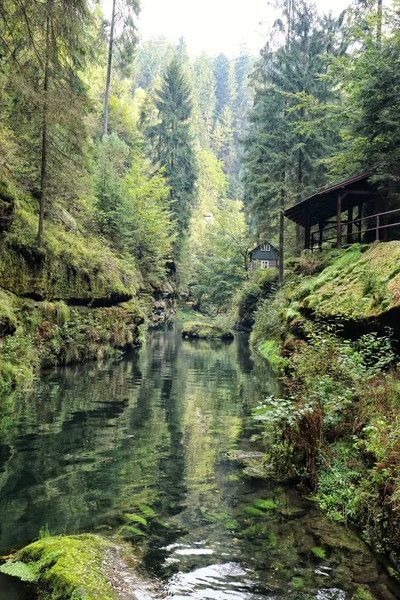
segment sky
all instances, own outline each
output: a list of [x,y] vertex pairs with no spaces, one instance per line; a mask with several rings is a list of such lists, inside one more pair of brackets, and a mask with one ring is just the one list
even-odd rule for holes
[[[277,14],[268,0],[141,0],[141,11],[138,23],[140,38],[145,41],[152,37],[164,35],[173,43],[177,43],[180,37],[184,36],[190,54],[198,55],[203,51],[210,55],[216,55],[222,52],[231,57],[239,55],[240,44],[245,44],[252,53],[257,54],[266,42],[268,32]],[[351,0],[316,0],[317,7],[320,12],[327,12],[331,10],[335,16],[344,8],[350,4]],[[111,11],[111,0],[103,0],[104,10],[107,16]]]

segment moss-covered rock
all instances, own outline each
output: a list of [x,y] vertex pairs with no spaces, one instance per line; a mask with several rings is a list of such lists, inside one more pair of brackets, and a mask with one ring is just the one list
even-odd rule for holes
[[36,302],[4,292],[0,289],[0,331],[3,335],[0,341],[0,392],[7,392],[14,387],[30,385],[35,374],[41,368],[105,358],[119,351],[125,351],[140,344],[140,327],[146,318],[136,299],[114,306],[102,308],[72,307],[62,302]]
[[203,339],[209,339],[232,340],[235,338],[232,332],[217,325],[201,322],[195,322],[191,321],[183,324],[182,331],[182,337],[186,338]]
[[3,288],[18,295],[38,299],[55,300],[60,299],[82,304],[100,300],[105,305],[109,299],[113,303],[129,299],[137,293],[141,279],[140,275],[131,258],[129,262],[120,258],[96,237],[89,237],[77,231],[67,231],[62,227],[50,222],[46,223],[43,246],[38,249],[36,239],[37,217],[33,212],[20,208],[16,213],[11,227],[0,245],[0,283]]
[[109,570],[113,567],[107,562],[107,551],[111,550],[112,544],[99,536],[91,535],[81,535],[77,536],[62,536],[46,538],[33,543],[18,552],[11,561],[0,567],[1,572],[16,576],[24,581],[35,582],[42,597],[54,600],[114,600],[119,597],[110,584]]
[[324,317],[329,316],[338,316],[346,319],[361,320],[379,317],[383,314],[395,308],[400,308],[400,242],[394,242],[374,244],[368,247],[358,245],[354,245],[335,256],[321,272],[307,277],[300,277],[296,285],[292,285],[288,294],[291,304],[295,303],[300,309],[307,310]]

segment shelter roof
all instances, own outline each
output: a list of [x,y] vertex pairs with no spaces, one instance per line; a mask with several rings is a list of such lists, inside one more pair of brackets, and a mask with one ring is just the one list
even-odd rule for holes
[[263,241],[263,242],[254,247],[250,252],[254,252],[256,250],[261,249],[262,246],[269,245],[271,249],[278,250],[275,246],[268,241]]
[[324,222],[337,214],[337,197],[342,194],[342,211],[367,200],[369,196],[376,196],[377,192],[376,187],[368,181],[372,174],[371,172],[365,172],[346,180],[323,189],[296,204],[284,212],[285,216],[303,227],[307,224],[311,226],[320,222]]

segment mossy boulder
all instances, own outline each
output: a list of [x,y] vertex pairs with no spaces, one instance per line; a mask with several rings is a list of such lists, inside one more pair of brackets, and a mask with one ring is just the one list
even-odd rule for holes
[[212,324],[208,324],[203,322],[193,322],[185,322],[182,328],[182,337],[186,338],[201,339],[206,339],[233,340],[234,336],[232,332],[220,326]]
[[18,295],[37,299],[56,300],[60,299],[79,304],[109,305],[130,299],[135,295],[140,285],[141,277],[132,260],[128,261],[121,259],[97,238],[88,236],[78,231],[68,231],[56,224],[47,221],[42,248],[38,248],[36,239],[37,229],[37,216],[28,210],[21,208],[15,213],[14,221],[0,244],[0,283],[2,287]]
[[39,591],[39,597],[61,600],[77,599],[82,600],[115,600],[119,597],[111,585],[109,573],[113,566],[107,562],[107,555],[112,547],[112,543],[96,535],[79,535],[77,536],[62,536],[45,538],[29,545],[18,552],[11,561],[0,567],[1,572],[18,577],[24,581],[34,582],[37,586]]

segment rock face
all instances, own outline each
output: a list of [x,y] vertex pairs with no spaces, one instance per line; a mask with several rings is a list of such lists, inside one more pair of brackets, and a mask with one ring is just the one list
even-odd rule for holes
[[168,284],[166,284],[161,292],[158,293],[153,305],[150,318],[152,328],[153,327],[157,327],[165,325],[168,326],[174,322],[176,314],[176,302],[173,288]]
[[331,317],[344,318],[348,321],[356,322],[367,325],[371,320],[375,325],[381,321],[386,325],[394,322],[395,318],[390,318],[391,312],[396,318],[400,309],[400,242],[394,241],[386,243],[379,243],[364,247],[355,245],[345,250],[338,256],[334,254],[321,272],[309,277],[304,277],[302,282],[294,288],[290,298],[293,307],[303,313],[318,316],[322,318]]

